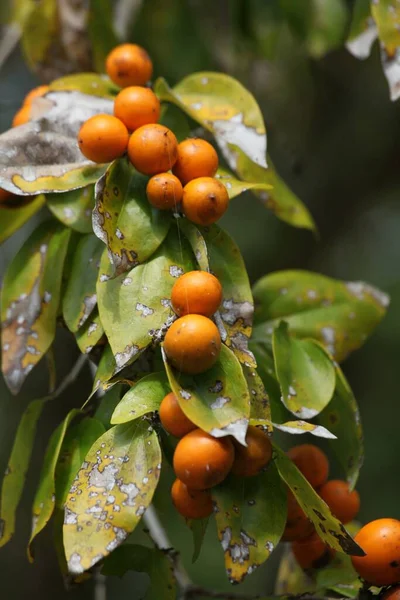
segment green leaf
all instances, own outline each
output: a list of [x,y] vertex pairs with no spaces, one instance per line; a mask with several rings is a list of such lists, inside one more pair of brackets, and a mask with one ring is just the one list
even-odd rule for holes
[[158,482],[161,465],[161,451],[156,433],[145,420],[112,427],[94,444],[85,459],[65,502],[64,544],[69,571],[73,575],[78,575],[92,567],[120,545],[135,528],[151,501]]
[[109,429],[111,425],[111,418],[113,413],[121,398],[121,395],[125,387],[121,384],[116,384],[103,395],[101,399],[97,409],[94,415],[96,419],[102,423],[106,429]]
[[251,190],[259,190],[268,191],[272,190],[273,186],[265,182],[258,182],[242,181],[238,179],[231,173],[227,170],[221,167],[220,167],[215,177],[221,181],[225,186],[227,190],[230,200],[236,197],[242,193]]
[[69,91],[50,91],[44,96],[35,100],[35,119],[19,127],[13,128],[0,135],[0,187],[17,194],[29,195],[52,192],[62,192],[84,187],[95,182],[104,172],[107,166],[90,162],[82,155],[76,142],[79,129],[85,121],[96,114],[102,113],[113,114],[113,103],[111,99]]
[[204,518],[202,519],[186,520],[187,524],[190,529],[192,533],[193,539],[193,547],[192,564],[196,562],[199,557],[208,525],[209,521],[209,518]]
[[[257,363],[257,372],[261,378],[268,396],[270,407],[272,421],[279,423],[287,420],[291,418],[291,414],[285,407],[281,400],[281,392],[279,384],[277,380],[272,352],[272,347],[268,351],[264,344],[251,342],[250,348],[254,353]],[[256,414],[253,418],[257,418]]]
[[298,340],[290,336],[286,322],[282,322],[274,331],[273,338],[273,349],[276,373],[282,393],[282,401],[287,409],[293,414],[301,419],[309,419],[314,417],[324,409],[331,399],[335,388],[335,370],[331,360],[322,347],[317,344],[312,340]]
[[172,565],[165,552],[162,551],[157,548],[150,548],[143,546],[131,544],[125,544],[114,551],[110,556],[105,559],[102,569],[102,574],[106,576],[114,576],[123,577],[128,571],[142,572],[147,573],[150,578],[150,585],[143,600],[175,600],[177,591]]
[[28,239],[11,262],[4,277],[1,299],[2,339],[2,369],[7,385],[14,394],[18,392],[28,374],[44,355],[53,341],[55,334],[57,313],[59,304],[63,267],[71,231],[49,220],[39,226]]
[[18,230],[35,214],[41,209],[45,202],[45,198],[42,194],[35,197],[27,199],[24,197],[12,197],[7,204],[3,203],[0,206],[0,220],[1,224],[0,235],[0,244],[1,244],[14,234]]
[[328,439],[337,439],[337,436],[331,433],[329,430],[322,426],[311,423],[301,420],[297,420],[293,421],[289,421],[284,423],[273,423],[273,427],[283,432],[296,435],[307,433],[311,434],[317,437]]
[[70,331],[75,332],[79,330],[85,323],[96,306],[97,301],[96,290],[96,285],[100,260],[103,252],[104,246],[93,234],[88,234],[80,239],[77,245],[74,253],[72,265],[63,301],[63,317]]
[[179,237],[176,228],[172,228],[165,241],[155,254],[145,263],[136,267],[129,272],[112,279],[113,270],[105,252],[101,264],[97,287],[97,293],[100,318],[113,351],[118,369],[137,359],[141,352],[152,343],[159,343],[168,326],[174,318],[170,305],[171,290],[176,279],[186,271],[193,270],[194,266],[191,252]]
[[221,336],[224,343],[231,348],[241,362],[255,367],[255,360],[248,347],[248,343],[252,330],[253,308],[253,298],[246,268],[239,249],[233,239],[223,230],[216,225],[201,230],[206,243],[209,257],[210,270],[219,280],[222,286],[223,294],[223,300],[219,310],[221,321],[222,328],[226,330],[226,336]]
[[23,51],[27,62],[33,67],[35,67],[44,60],[49,49],[53,38],[56,34],[58,25],[57,18],[57,0],[42,0],[38,3],[36,2],[24,19],[21,39]]
[[275,458],[275,462],[280,475],[283,480],[289,487],[301,507],[308,517],[313,523],[320,538],[335,550],[348,554],[358,556],[363,556],[366,554],[362,550],[350,536],[344,527],[330,512],[329,508],[318,495],[294,464],[281,449],[274,444]]
[[105,390],[109,387],[108,384],[109,381],[118,370],[112,350],[108,343],[105,347],[99,362],[94,378],[93,387],[92,392],[89,398],[90,399],[96,391],[100,389]]
[[32,559],[31,545],[34,539],[43,529],[47,524],[50,519],[54,509],[56,499],[55,476],[56,468],[66,432],[70,423],[80,412],[78,409],[72,409],[64,420],[54,431],[50,438],[46,451],[39,480],[39,484],[34,498],[32,510],[33,515],[32,522],[32,529],[28,547],[28,556],[31,561]]
[[388,82],[390,90],[390,97],[393,102],[400,97],[399,82],[400,84],[399,72],[399,60],[397,55],[400,44],[400,8],[398,4],[395,0],[374,0],[371,4],[371,12],[377,27],[381,50],[381,58],[384,72]]
[[0,504],[0,548],[10,540],[14,533],[15,529],[16,513],[22,494],[23,490],[36,433],[37,423],[46,402],[46,398],[42,398],[34,401],[29,404],[22,417],[15,436],[12,450],[10,455],[2,484]]
[[189,375],[175,371],[168,363],[164,355],[164,360],[170,386],[177,398],[181,408],[188,418],[199,427],[215,437],[230,435],[234,436],[240,443],[244,443],[250,411],[250,400],[248,388],[240,364],[234,354],[226,346],[222,345],[219,357],[215,365],[204,373],[197,375]]
[[78,91],[88,95],[104,97],[113,99],[117,95],[120,90],[120,88],[111,81],[108,76],[94,73],[79,73],[65,76],[61,78],[57,79],[50,83],[49,88],[53,91]]
[[242,366],[243,374],[246,380],[250,396],[250,422],[254,425],[262,425],[272,432],[271,421],[271,414],[270,399],[262,380],[255,369],[243,364]]
[[273,273],[260,279],[253,288],[255,308],[253,335],[252,339],[256,342],[264,342],[270,339],[274,329],[283,318],[288,324],[290,333],[298,338],[313,338],[321,342],[337,361],[342,361],[353,351],[359,348],[385,315],[389,300],[388,296],[376,288],[361,282],[345,282],[329,278],[319,274],[305,271],[293,270]]
[[185,114],[177,107],[171,104],[163,104],[162,107],[159,122],[173,131],[179,143],[190,136],[190,128],[188,120]]
[[92,212],[94,205],[94,186],[90,185],[79,189],[62,193],[46,194],[47,205],[56,218],[65,225],[80,233],[92,233]]
[[185,218],[180,218],[177,223],[180,230],[186,238],[190,245],[197,262],[197,263],[201,270],[210,271],[208,252],[206,241],[198,228],[192,223]]
[[162,100],[174,103],[196,121],[213,134],[219,146],[235,159],[236,152],[240,150],[254,162],[266,168],[266,152],[267,140],[265,127],[261,111],[255,99],[249,91],[236,80],[230,76],[222,73],[208,72],[199,72],[186,77],[171,90],[164,79],[160,78],[155,82],[155,92]]
[[77,331],[75,335],[78,346],[83,354],[90,354],[104,336],[104,330],[97,309],[90,315],[90,318],[85,322],[84,326]]
[[350,28],[346,45],[347,49],[355,56],[360,59],[366,59],[370,54],[372,46],[377,37],[377,27],[371,15],[371,0],[355,0]]
[[291,545],[285,545],[279,565],[278,572],[276,577],[274,593],[281,597],[296,595],[300,595],[306,593],[313,593],[316,589],[315,581],[304,571],[302,569],[295,558],[291,549]]
[[157,250],[166,237],[172,221],[172,217],[170,211],[160,211],[152,206],[148,201],[146,195],[146,186],[148,178],[136,172],[127,159],[122,158],[113,162],[96,186],[96,202],[93,214],[93,229],[98,238],[104,242],[108,249],[110,258],[115,269],[115,274],[119,275],[144,262]]
[[339,587],[338,593],[349,598],[355,598],[363,586],[352,564],[350,557],[344,554],[337,553],[332,560],[327,566],[317,570],[315,577],[317,590],[323,590],[330,589],[336,591],[336,588]]
[[90,0],[89,7],[89,11],[87,27],[87,31],[90,41],[94,65],[96,70],[101,73],[105,71],[105,61],[108,54],[118,43],[119,41],[113,27],[113,9],[111,0]]
[[152,373],[139,380],[123,397],[119,404],[117,405],[111,418],[111,424],[121,424],[138,418],[144,415],[158,410],[162,400],[170,391],[167,378],[165,373]]
[[225,565],[230,583],[238,583],[268,559],[271,553],[277,545],[283,533],[286,521],[286,493],[274,464],[272,462],[266,471],[257,476],[245,479],[230,475],[222,484],[211,490],[213,500],[216,505],[215,515],[219,539],[225,554]]
[[332,449],[339,461],[346,475],[347,480],[352,489],[355,487],[364,458],[363,435],[361,420],[359,411],[355,397],[344,375],[339,366],[336,366],[336,387],[331,401],[327,407],[319,414],[317,419],[318,423],[328,428],[332,433],[336,435],[339,441],[338,443],[332,443]]
[[105,433],[105,427],[101,422],[95,418],[88,417],[69,429],[64,439],[57,463],[55,475],[56,503],[56,507],[63,508],[69,490],[88,452],[97,439]]

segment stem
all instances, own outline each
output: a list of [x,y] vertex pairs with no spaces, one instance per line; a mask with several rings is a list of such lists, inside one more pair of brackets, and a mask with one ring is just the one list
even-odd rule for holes
[[100,570],[96,570],[94,577],[94,600],[107,600],[106,577],[100,573]]

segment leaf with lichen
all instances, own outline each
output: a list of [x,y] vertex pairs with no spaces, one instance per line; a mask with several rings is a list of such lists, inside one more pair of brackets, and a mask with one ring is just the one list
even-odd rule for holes
[[319,437],[327,439],[337,439],[337,436],[333,434],[326,428],[320,425],[318,425],[301,420],[297,420],[293,421],[289,421],[282,423],[273,423],[273,427],[283,432],[295,435],[305,434],[306,433]]
[[260,425],[272,432],[270,399],[263,382],[256,369],[242,364],[243,374],[246,380],[250,397],[250,423],[254,425]]
[[94,205],[94,186],[90,185],[79,189],[68,191],[60,194],[60,193],[47,194],[46,197],[47,206],[57,219],[67,226],[80,233],[92,233],[92,212]]
[[0,244],[1,244],[14,234],[18,230],[33,216],[41,209],[45,202],[45,198],[43,195],[39,195],[33,198],[28,198],[20,196],[12,196],[8,201],[3,201],[0,205],[0,220],[1,224],[0,231]]
[[35,115],[31,121],[21,126],[13,128],[0,135],[0,187],[17,194],[28,195],[52,192],[61,192],[84,187],[95,182],[104,173],[106,166],[94,163],[85,158],[81,153],[76,140],[81,125],[88,119],[96,114],[102,113],[113,114],[113,100],[84,94],[77,91],[49,91],[45,96],[35,99]]
[[239,583],[269,558],[271,553],[277,545],[283,533],[286,521],[286,493],[274,464],[272,462],[265,471],[256,476],[246,479],[231,475],[221,484],[211,490],[212,495],[215,506],[215,516],[219,538],[225,555],[225,565],[228,577],[231,583]]
[[113,412],[111,419],[111,424],[121,424],[138,418],[144,415],[158,410],[162,400],[170,391],[167,376],[162,372],[157,372],[148,375],[141,379],[135,384],[131,388],[123,397]]
[[287,325],[283,320],[273,333],[273,351],[277,378],[279,382],[282,394],[282,402],[290,412],[301,419],[311,419],[321,412],[327,405],[331,399],[335,388],[335,369],[332,361],[321,346],[311,339],[298,340],[290,336]]
[[236,178],[234,175],[224,168],[220,167],[217,172],[215,176],[226,188],[230,199],[231,200],[241,194],[249,190],[255,191],[256,190],[269,191],[273,189],[272,185],[265,182],[258,182],[242,181]]
[[266,154],[267,140],[265,127],[261,111],[254,97],[244,86],[231,76],[222,73],[210,72],[198,72],[186,77],[172,89],[168,85],[164,79],[160,78],[155,82],[155,91],[161,100],[174,103],[205,128],[213,134],[218,144],[226,153],[234,155],[239,148],[244,153],[254,162],[266,168]]
[[356,57],[360,59],[365,59],[369,57],[373,43],[377,38],[378,33],[376,25],[371,15],[371,0],[355,0],[353,8],[353,12],[348,36],[346,44],[347,50]]
[[113,279],[113,268],[105,251],[102,258],[97,286],[97,293],[100,318],[114,354],[116,365],[118,369],[137,359],[141,352],[152,343],[159,343],[175,317],[170,306],[171,291],[176,279],[186,271],[192,270],[194,266],[193,256],[184,240],[180,238],[175,227],[170,230],[165,241],[157,251],[148,261]]
[[169,365],[163,352],[164,360],[170,386],[177,398],[181,409],[190,420],[203,430],[216,437],[222,437],[228,435],[234,436],[240,443],[244,443],[250,411],[250,400],[248,387],[238,360],[230,349],[222,345],[219,358],[212,368],[198,375],[190,375],[178,372]]
[[171,213],[167,211],[161,211],[155,208],[148,202],[146,194],[146,186],[148,178],[138,173],[132,166],[127,158],[121,158],[114,161],[109,167],[104,175],[96,184],[95,193],[96,202],[93,214],[93,229],[98,238],[106,244],[116,275],[123,273],[144,262],[158,249],[166,237],[172,221]]
[[274,329],[283,318],[287,323],[291,334],[298,338],[312,338],[321,342],[337,361],[342,361],[353,351],[359,348],[383,318],[389,303],[389,297],[377,288],[362,282],[345,282],[326,277],[316,273],[298,270],[290,270],[272,273],[260,279],[253,287],[255,306],[253,335],[251,339],[255,342],[270,340]]
[[71,420],[81,412],[76,409],[72,409],[64,420],[54,431],[50,438],[46,451],[39,480],[39,484],[34,498],[32,510],[32,529],[28,547],[28,556],[31,561],[32,559],[31,545],[34,539],[46,525],[50,519],[54,509],[56,497],[55,476],[56,468],[65,435]]
[[240,250],[232,238],[223,230],[216,225],[206,228],[202,228],[201,231],[206,243],[209,257],[210,270],[219,280],[222,286],[223,300],[216,317],[223,342],[231,348],[241,362],[254,367],[255,363],[254,357],[248,347],[248,341],[252,333],[253,301],[248,275]]
[[357,403],[353,393],[340,367],[336,365],[336,387],[331,401],[327,407],[319,414],[317,419],[318,423],[328,428],[339,439],[339,443],[332,443],[332,450],[337,457],[346,475],[347,480],[352,489],[356,484],[360,469],[363,463],[364,455],[362,423]]
[[289,487],[301,507],[308,517],[313,523],[320,538],[332,548],[337,551],[356,556],[365,556],[364,552],[351,537],[340,521],[332,515],[328,507],[294,464],[283,451],[274,444],[274,457],[277,468],[282,479]]
[[64,534],[64,546],[69,570],[72,575],[78,575],[89,569],[118,547],[135,528],[151,501],[158,482],[161,466],[161,451],[156,433],[145,420],[141,420],[111,428],[95,442],[87,455],[69,492],[65,505]]
[[90,354],[97,345],[101,345],[106,343],[105,333],[97,309],[96,309],[85,323],[83,327],[78,330],[75,334],[76,340],[79,348],[83,354]]
[[50,346],[55,336],[56,320],[59,303],[62,272],[71,231],[56,223],[47,221],[41,224],[30,236],[9,265],[4,279],[1,298],[2,340],[2,369],[7,385],[14,394],[18,392],[28,374],[44,355]]
[[382,66],[389,85],[391,101],[396,101],[400,96],[400,78],[399,74],[400,62],[399,56],[400,38],[400,7],[396,0],[374,0],[371,4],[371,13],[376,25],[380,42]]
[[62,304],[64,319],[70,331],[77,332],[85,323],[97,305],[96,286],[99,266],[104,247],[98,239],[92,234],[88,234],[80,239],[74,252],[72,264]]

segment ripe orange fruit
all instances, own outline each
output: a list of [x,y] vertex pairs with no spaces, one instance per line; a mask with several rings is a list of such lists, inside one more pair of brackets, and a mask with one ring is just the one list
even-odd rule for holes
[[314,488],[321,487],[327,480],[329,469],[329,463],[327,458],[323,451],[313,444],[303,444],[290,449],[287,454],[304,476]]
[[147,81],[151,78],[153,70],[152,62],[147,52],[141,46],[134,44],[127,43],[116,46],[108,55],[106,61],[106,71],[111,80],[116,84],[121,87],[140,85],[145,85]]
[[49,86],[47,85],[41,85],[32,89],[26,96],[23,102],[23,106],[30,105],[35,98],[43,96],[48,90],[49,92]]
[[8,201],[14,194],[4,189],[0,188],[0,204],[2,204]]
[[371,522],[362,527],[354,538],[358,545],[363,549],[366,554],[364,557],[353,556],[351,557],[354,568],[360,576],[370,584],[378,586],[385,586],[394,584],[400,582],[400,521],[395,519],[387,518],[383,518]]
[[132,131],[144,125],[158,122],[160,114],[160,103],[157,97],[151,89],[138,86],[130,86],[122,90],[116,97],[114,103],[114,115],[122,121],[128,129]]
[[191,221],[199,225],[207,226],[217,221],[224,214],[228,207],[229,201],[228,193],[224,185],[216,179],[209,177],[202,177],[194,179],[187,183],[183,189],[183,196],[182,203],[185,216]]
[[172,131],[162,125],[156,124],[149,124],[138,128],[130,137],[128,148],[128,154],[131,162],[136,169],[140,172],[147,175],[152,175],[170,170],[176,161],[177,153],[177,140]]
[[202,315],[210,318],[218,309],[222,300],[222,287],[218,279],[213,275],[205,271],[192,271],[182,275],[173,286],[171,294],[172,307],[178,316],[182,316],[193,313]]
[[159,414],[161,422],[165,430],[176,437],[182,437],[191,431],[196,429],[196,425],[190,421],[190,419],[186,416],[182,410],[174,393],[171,392],[165,396],[160,405]]
[[22,125],[26,123],[30,120],[31,116],[31,109],[30,105],[24,105],[23,107],[19,109],[17,113],[15,115],[12,122],[12,127],[16,127]]
[[318,493],[329,507],[333,515],[335,516],[344,524],[348,523],[354,519],[358,513],[360,506],[360,498],[358,493],[355,489],[350,493],[348,483],[340,480],[330,480],[318,489]]
[[198,519],[205,518],[211,515],[213,511],[213,506],[210,492],[207,490],[197,490],[189,489],[183,482],[178,479],[176,479],[172,486],[171,493],[172,499],[175,506],[179,513],[186,518],[191,519]]
[[182,186],[178,178],[174,175],[170,173],[160,173],[150,178],[147,185],[146,190],[148,201],[155,207],[162,210],[176,209],[177,205],[181,202],[183,190]]
[[287,519],[285,529],[282,538],[283,541],[294,541],[304,539],[310,536],[315,531],[314,526],[308,518],[298,503],[292,492],[288,489],[287,498]]
[[90,118],[82,125],[78,134],[78,139],[79,147],[83,155],[90,160],[99,163],[103,163],[110,162],[123,155],[126,150],[128,145],[129,135],[126,127],[119,119],[114,116],[106,114],[99,114]]
[[200,138],[186,139],[178,145],[178,157],[173,169],[174,174],[180,179],[184,186],[193,179],[201,177],[213,177],[218,169],[218,156],[213,146],[206,141]]
[[247,447],[234,442],[235,450],[235,456],[232,471],[235,475],[243,477],[248,477],[256,475],[269,463],[272,457],[272,445],[268,436],[260,429],[253,426],[249,426],[246,435],[246,439]]
[[394,586],[388,590],[381,596],[381,600],[400,600],[400,586]]
[[295,541],[291,544],[292,551],[300,567],[305,570],[310,569],[317,569],[327,565],[333,553],[329,548],[314,531],[311,536],[303,540]]
[[230,439],[226,437],[222,438],[215,438],[200,429],[196,429],[182,438],[178,443],[176,447],[173,460],[173,464],[176,476],[191,489],[200,490],[208,489],[222,482],[228,474],[232,466],[234,458],[234,450],[233,445]]
[[196,374],[201,373],[212,367],[218,358],[221,346],[221,340],[219,332],[215,324],[209,319],[201,315],[191,314],[177,319],[171,326],[167,332],[164,342],[164,347],[167,357],[175,368],[185,373]]

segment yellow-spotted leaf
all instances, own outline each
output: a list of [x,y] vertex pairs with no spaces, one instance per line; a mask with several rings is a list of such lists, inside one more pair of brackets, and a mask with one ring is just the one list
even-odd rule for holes
[[380,290],[362,282],[345,282],[326,277],[317,273],[298,270],[290,270],[272,273],[260,279],[253,287],[255,305],[254,324],[252,341],[263,343],[271,339],[271,335],[283,318],[289,326],[290,333],[298,338],[312,338],[321,342],[337,361],[341,362],[353,351],[359,348],[383,318],[389,304],[389,297]]
[[97,302],[96,289],[96,285],[100,261],[104,248],[103,244],[92,234],[88,234],[80,239],[75,249],[70,273],[62,304],[64,319],[70,331],[77,332],[85,323],[96,306]]
[[400,78],[399,74],[400,66],[400,60],[398,55],[400,44],[400,8],[399,3],[395,0],[374,0],[371,4],[371,10],[372,16],[376,24],[380,42],[382,66],[389,85],[391,101],[396,101],[400,96]]
[[231,583],[240,583],[248,575],[252,573],[263,563],[268,559],[271,553],[277,545],[283,533],[286,521],[286,492],[273,462],[266,470],[257,476],[245,479],[231,475],[221,484],[211,490],[212,495],[215,506],[215,517],[217,525],[218,535],[225,557],[225,565],[228,577]]
[[236,197],[242,193],[250,190],[254,191],[256,190],[260,190],[268,192],[273,189],[272,185],[266,182],[258,182],[242,181],[238,179],[232,174],[224,168],[220,167],[215,177],[223,183],[227,190],[230,200]]
[[64,546],[69,572],[73,575],[78,575],[89,569],[117,548],[134,529],[150,504],[158,482],[161,466],[161,451],[156,433],[149,425],[147,421],[135,421],[130,423],[113,427],[97,440],[88,453],[69,492],[65,505],[64,534]]
[[165,241],[148,261],[113,279],[113,268],[105,251],[101,262],[97,290],[99,312],[101,321],[114,354],[116,365],[118,369],[137,359],[143,350],[151,344],[160,342],[168,327],[175,318],[170,305],[170,299],[172,287],[178,277],[186,271],[194,270],[194,262],[190,249],[174,227],[170,231]]
[[283,322],[274,330],[273,339],[273,351],[277,378],[279,382],[282,394],[282,401],[287,409],[293,414],[301,419],[311,419],[321,412],[327,405],[331,399],[335,388],[335,371],[333,363],[322,347],[313,340],[297,340],[289,335],[287,323]]
[[365,556],[364,552],[356,543],[339,520],[332,515],[328,507],[311,486],[294,464],[283,451],[274,444],[275,462],[280,475],[283,480],[289,487],[301,507],[308,517],[314,524],[318,535],[332,548],[337,551],[357,556]]
[[99,343],[99,346],[106,343],[105,333],[97,309],[96,309],[85,323],[85,325],[76,332],[75,336],[79,348],[83,354],[90,354]]
[[366,59],[370,54],[372,46],[377,37],[378,33],[376,25],[371,15],[371,0],[355,0],[353,7],[353,13],[348,38],[345,46],[352,55],[360,59]]
[[121,158],[112,163],[102,178],[97,182],[95,194],[96,198],[95,208],[93,212],[93,229],[98,238],[106,244],[116,275],[123,273],[144,262],[155,252],[165,239],[172,222],[171,212],[155,209],[148,201],[146,195],[146,186],[148,179],[137,172],[126,158]]
[[96,164],[88,160],[81,154],[77,142],[77,135],[82,124],[95,114],[104,113],[113,114],[113,103],[111,99],[86,94],[76,91],[49,91],[45,96],[35,99],[35,118],[28,123],[11,129],[0,135],[0,187],[17,194],[28,195],[52,192],[62,192],[84,187],[95,182],[104,173],[106,165]]
[[158,79],[155,84],[155,91],[162,100],[174,103],[213,134],[219,146],[235,161],[236,153],[238,149],[248,156],[256,164],[266,167],[266,154],[267,140],[265,127],[261,111],[255,99],[250,92],[231,76],[222,73],[210,72],[199,72],[186,77],[171,90],[164,79]]
[[218,360],[212,368],[199,375],[190,375],[178,372],[171,367],[163,353],[165,365],[170,386],[177,398],[181,408],[188,418],[199,427],[215,437],[220,437],[231,435],[243,444],[245,439],[250,411],[250,400],[248,387],[239,362],[231,350],[223,345]]
[[241,362],[254,367],[255,363],[254,357],[248,347],[248,341],[252,333],[253,305],[253,298],[246,268],[239,249],[233,239],[223,230],[215,224],[206,229],[204,227],[201,231],[206,243],[209,257],[210,270],[219,280],[222,286],[223,294],[223,300],[216,317],[218,325],[223,325],[220,328],[222,340],[231,348]]
[[71,231],[53,222],[48,221],[41,224],[27,240],[9,265],[3,283],[1,299],[2,339],[2,369],[7,385],[14,394],[18,392],[28,374],[44,355],[54,339],[63,267]]
[[79,73],[77,74],[67,75],[52,82],[49,87],[51,91],[77,91],[94,96],[107,97],[111,99],[117,95],[120,90],[120,88],[111,81],[108,76],[95,73]]
[[337,439],[337,436],[331,433],[329,430],[322,426],[311,423],[301,420],[297,420],[293,421],[288,421],[284,423],[273,423],[273,427],[283,432],[291,434],[296,435],[307,433],[311,434],[317,437],[321,437],[327,439]]
[[39,485],[37,489],[33,503],[32,512],[32,529],[28,547],[28,556],[31,561],[33,559],[31,545],[34,539],[43,529],[50,519],[54,509],[56,497],[55,476],[56,468],[66,432],[73,418],[81,412],[76,409],[72,409],[64,420],[54,431],[50,438],[46,451],[39,480]]
[[42,194],[32,198],[12,196],[7,202],[2,202],[0,205],[0,220],[1,224],[0,233],[0,244],[7,240],[11,236],[19,229],[34,215],[41,209],[45,202],[45,198]]
[[111,424],[121,424],[138,418],[144,415],[158,410],[162,400],[169,393],[170,389],[165,373],[159,372],[152,373],[139,380],[123,397],[113,412],[111,419]]
[[58,220],[67,226],[80,233],[92,233],[92,212],[94,205],[94,186],[90,185],[79,189],[61,193],[46,194],[47,206]]

